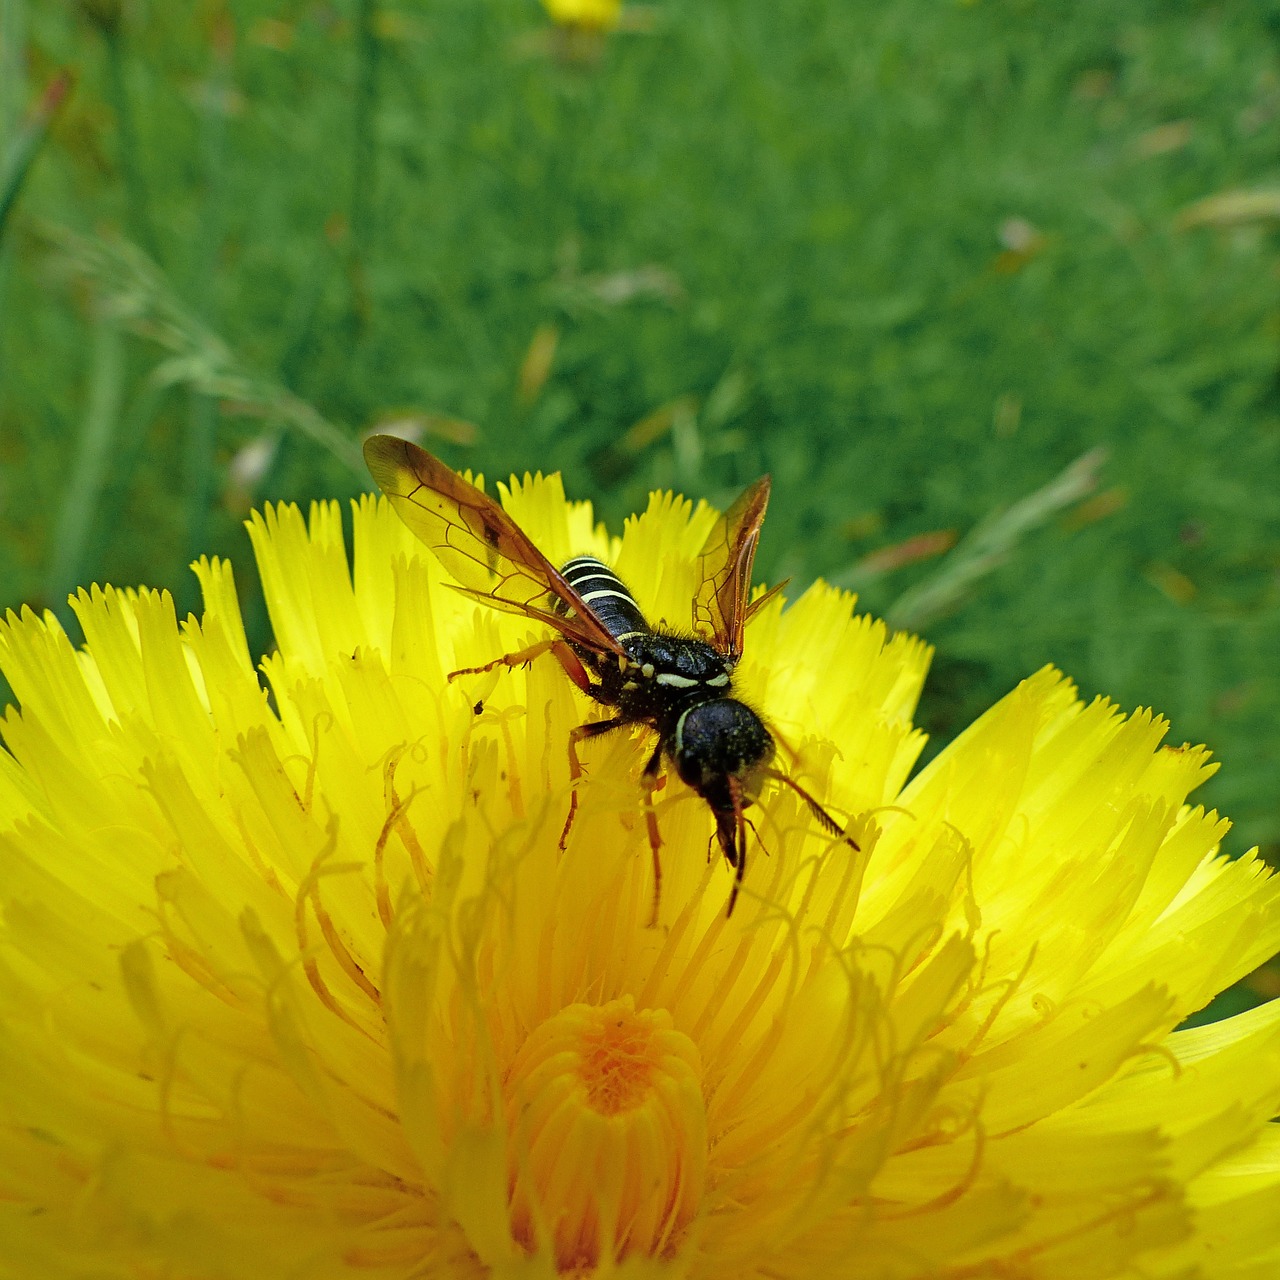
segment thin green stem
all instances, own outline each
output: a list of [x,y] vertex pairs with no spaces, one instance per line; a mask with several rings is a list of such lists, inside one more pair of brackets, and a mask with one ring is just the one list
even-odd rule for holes
[[118,160],[125,195],[127,216],[131,236],[146,249],[149,255],[158,261],[157,240],[150,218],[146,188],[138,161],[139,151],[132,110],[126,82],[123,36],[118,24],[102,28],[107,54],[106,66],[108,99],[116,118],[119,145]]
[[105,483],[100,509],[109,512],[121,509],[128,500],[133,480],[147,446],[149,432],[171,387],[148,378],[143,381],[123,413],[115,464],[111,467]]
[[[197,391],[192,391],[185,436],[184,464],[185,542],[184,563],[189,563],[207,549],[207,532],[214,493],[214,459],[220,414],[217,399]],[[185,586],[188,582],[187,574],[180,574],[177,581]],[[185,603],[182,597],[187,593],[179,588],[179,604]]]
[[116,320],[101,314],[95,322],[86,409],[57,521],[46,582],[46,594],[57,611],[64,614],[67,594],[83,579],[86,567],[88,541],[118,431],[126,361],[124,335]]
[[0,0],[0,147],[6,149],[11,145],[20,127],[28,93],[26,74],[26,0]]
[[[226,111],[231,88],[233,35],[229,29],[215,44],[210,73],[205,88],[201,130],[206,176],[200,235],[192,275],[192,294],[206,321],[216,325],[218,310],[216,291],[217,257],[222,238],[226,137]],[[217,398],[198,388],[192,388],[183,455],[185,522],[185,562],[189,562],[206,549],[209,516],[214,494],[214,463],[220,414]],[[182,572],[178,577],[179,605],[186,604],[189,576]]]
[[[25,56],[26,38],[26,0],[0,0],[0,156],[8,157],[17,144],[27,95]],[[10,251],[3,237],[4,213],[0,211],[0,316],[5,315],[10,273]],[[0,325],[0,398],[6,382],[8,335]],[[0,414],[4,411],[0,399]]]
[[353,150],[350,225],[352,253],[357,262],[368,256],[375,233],[374,218],[377,150],[375,137],[380,73],[380,47],[376,30],[377,0],[357,0],[356,25],[356,80],[353,107]]

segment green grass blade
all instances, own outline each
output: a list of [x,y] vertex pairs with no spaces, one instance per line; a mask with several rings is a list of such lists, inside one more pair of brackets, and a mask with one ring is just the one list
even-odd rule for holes
[[48,86],[26,120],[19,128],[0,163],[0,240],[3,239],[5,228],[30,169],[70,91],[73,82],[69,73],[61,72]]
[[90,289],[102,307],[123,326],[165,349],[170,355],[153,370],[152,378],[162,385],[181,386],[219,400],[231,402],[238,412],[290,427],[330,453],[354,475],[364,478],[366,474],[358,443],[304,400],[248,365],[180,299],[165,273],[136,245],[118,238],[86,237],[61,227],[45,227],[42,234],[62,269]]
[[954,610],[975,590],[979,582],[1007,560],[1027,535],[1094,491],[1108,451],[1097,447],[1078,458],[1050,482],[1007,508],[984,519],[953,550],[936,571],[901,595],[887,611],[886,618],[894,628],[918,632],[940,617]]

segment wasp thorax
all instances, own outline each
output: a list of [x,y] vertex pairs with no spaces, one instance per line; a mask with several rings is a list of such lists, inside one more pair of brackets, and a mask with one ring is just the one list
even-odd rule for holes
[[674,688],[687,688],[705,684],[714,689],[728,684],[729,667],[724,656],[707,643],[697,638],[666,634],[660,631],[631,637],[624,644],[633,666],[647,677]]
[[743,703],[731,698],[718,698],[697,704],[682,714],[677,726],[672,754],[680,776],[716,809],[730,809],[732,804],[728,778],[733,776],[741,786],[744,800],[754,799],[758,774],[771,760],[774,753],[774,741],[759,716]]

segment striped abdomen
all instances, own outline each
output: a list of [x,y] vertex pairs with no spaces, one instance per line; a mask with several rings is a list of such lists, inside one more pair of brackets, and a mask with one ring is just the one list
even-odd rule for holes
[[580,556],[569,561],[561,570],[562,574],[609,632],[619,641],[650,634],[651,630],[635,600],[625,585],[611,569],[594,557]]

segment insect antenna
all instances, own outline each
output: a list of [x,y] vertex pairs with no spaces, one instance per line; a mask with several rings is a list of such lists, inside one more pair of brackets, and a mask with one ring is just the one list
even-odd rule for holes
[[775,741],[780,745],[790,758],[793,764],[799,761],[799,753],[787,738],[781,733],[775,724],[770,724],[770,732]]
[[793,778],[780,770],[768,769],[766,775],[790,787],[805,802],[821,826],[831,834],[841,838],[856,852],[860,852],[860,845],[850,836],[846,834],[844,828],[836,819],[815,797]]

